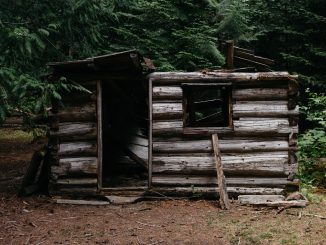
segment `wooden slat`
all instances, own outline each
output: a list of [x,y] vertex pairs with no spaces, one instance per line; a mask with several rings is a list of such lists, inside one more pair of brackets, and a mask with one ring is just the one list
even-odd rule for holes
[[235,66],[253,66],[257,68],[262,70],[263,71],[270,71],[270,67],[267,65],[263,63],[258,62],[250,59],[243,58],[238,56],[234,56],[234,62]]
[[97,150],[98,166],[97,177],[98,179],[97,188],[100,189],[102,188],[103,170],[103,135],[102,122],[103,118],[102,95],[102,81],[98,80],[97,83],[97,108],[96,106],[97,112],[96,114],[97,118],[97,126],[98,124],[97,133]]
[[249,53],[235,49],[234,54],[236,56],[246,59],[256,62],[258,62],[266,65],[271,66],[275,64],[275,61],[270,59],[254,55],[254,54]]

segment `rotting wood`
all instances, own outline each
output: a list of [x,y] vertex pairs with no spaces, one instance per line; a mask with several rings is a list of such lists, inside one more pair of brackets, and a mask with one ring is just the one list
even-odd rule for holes
[[[151,191],[152,190],[158,193],[169,196],[199,196],[203,195],[204,196],[206,195],[211,196],[218,197],[219,193],[220,192],[216,192],[216,191],[218,187],[208,187],[195,186],[191,187],[152,187],[154,188],[148,190],[148,193],[153,194]],[[283,193],[285,189],[279,188],[259,188],[237,187],[227,187],[227,189],[229,196],[235,196],[243,194],[243,195],[247,194],[248,195],[278,195]]]
[[229,209],[230,207],[230,205],[227,192],[226,180],[224,175],[223,168],[221,161],[220,151],[219,146],[219,142],[217,134],[213,134],[212,137],[212,143],[214,150],[214,155],[216,167],[217,177],[217,181],[219,189],[220,199],[220,204],[223,210],[224,209]]
[[56,181],[56,184],[61,185],[81,185],[79,186],[86,185],[97,185],[97,178],[61,178]]
[[282,195],[239,195],[238,198],[239,203],[244,204],[258,204],[267,202],[271,202],[284,201],[285,199],[286,198]]
[[260,101],[267,100],[284,100],[288,98],[288,94],[286,89],[284,88],[247,88],[243,89],[234,89],[232,94],[232,98],[238,101],[247,100],[247,101],[256,100],[262,100]]
[[306,200],[298,200],[284,201],[283,196],[277,196],[273,198],[272,196],[265,196],[255,195],[247,197],[248,196],[241,196],[241,194],[238,198],[241,204],[257,205],[261,206],[276,207],[283,207],[287,208],[292,207],[306,207],[308,203]]
[[19,192],[19,195],[22,196],[26,196],[31,194],[37,190],[38,188],[37,184],[36,186],[36,190],[35,187],[32,192],[28,190],[28,187],[33,185],[36,181],[37,175],[42,163],[45,153],[43,148],[42,150],[35,151],[32,157],[31,161],[25,174],[23,178]]
[[106,199],[111,203],[109,204],[114,204],[118,205],[123,204],[129,204],[134,203],[143,199],[144,197],[142,195],[136,196],[127,196],[109,195],[111,196],[105,195]]
[[153,100],[181,100],[183,95],[183,92],[181,87],[179,86],[157,86],[153,87]]
[[60,159],[59,162],[59,166],[52,166],[51,168],[51,172],[52,176],[76,176],[95,175],[97,172],[98,166],[98,162],[96,157],[79,157],[77,158],[68,158]]
[[59,145],[59,149],[58,154],[60,157],[65,156],[71,156],[75,155],[82,156],[96,156],[97,154],[97,144],[94,142],[88,141],[86,142],[69,142],[63,143]]

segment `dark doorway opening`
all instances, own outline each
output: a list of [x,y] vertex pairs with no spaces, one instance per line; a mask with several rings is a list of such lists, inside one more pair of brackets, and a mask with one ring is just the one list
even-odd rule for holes
[[145,81],[139,80],[118,81],[112,80],[104,80],[102,83],[102,112],[103,156],[102,167],[103,171],[102,176],[103,182],[102,187],[118,188],[121,187],[147,187],[148,179],[148,94]]

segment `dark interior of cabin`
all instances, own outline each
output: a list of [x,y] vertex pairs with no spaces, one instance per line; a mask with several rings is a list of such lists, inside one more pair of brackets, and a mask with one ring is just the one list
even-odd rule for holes
[[145,81],[139,80],[125,80],[121,81],[109,80],[102,81],[102,106],[103,162],[103,173],[102,177],[103,181],[102,186],[111,188],[128,187],[143,187],[147,186],[148,174],[148,121],[148,89]]

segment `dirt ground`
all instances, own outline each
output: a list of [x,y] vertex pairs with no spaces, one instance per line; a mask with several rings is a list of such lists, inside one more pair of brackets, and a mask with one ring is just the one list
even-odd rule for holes
[[314,216],[306,216],[312,214],[326,217],[326,201],[309,205],[306,209],[288,209],[278,214],[276,209],[260,208],[241,206],[234,203],[230,211],[224,211],[219,209],[216,201],[200,200],[195,201],[185,200],[151,201],[139,202],[135,204],[115,206],[79,206],[56,204],[51,197],[43,196],[37,196],[26,198],[17,198],[16,193],[24,172],[34,150],[43,145],[36,143],[30,144],[30,136],[22,132],[7,130],[0,130],[0,244],[153,244],[229,244],[233,245],[270,244],[310,244],[326,245],[326,219]]

